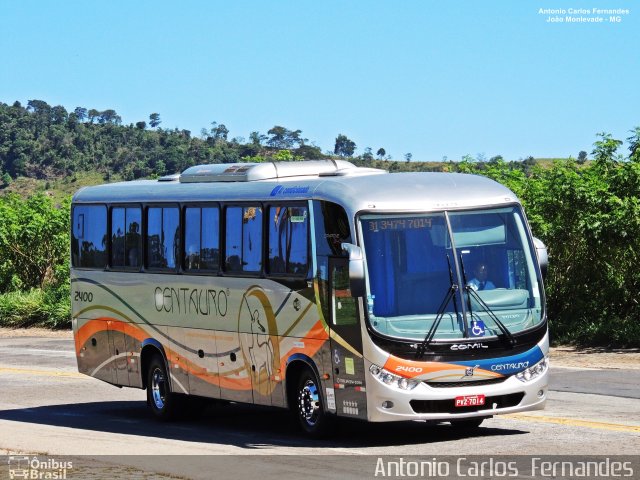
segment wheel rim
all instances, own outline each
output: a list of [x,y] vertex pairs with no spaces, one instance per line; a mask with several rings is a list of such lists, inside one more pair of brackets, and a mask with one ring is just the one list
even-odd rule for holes
[[314,426],[317,422],[320,414],[320,404],[318,388],[313,380],[309,379],[306,380],[299,393],[299,412],[302,420],[310,426]]
[[165,375],[160,368],[157,368],[153,371],[151,384],[153,401],[157,409],[162,410],[165,405],[166,383]]

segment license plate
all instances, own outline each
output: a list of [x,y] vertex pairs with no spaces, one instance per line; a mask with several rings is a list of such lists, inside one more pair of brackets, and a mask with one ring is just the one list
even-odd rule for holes
[[485,404],[485,395],[468,395],[466,396],[459,396],[455,398],[455,407],[481,406]]

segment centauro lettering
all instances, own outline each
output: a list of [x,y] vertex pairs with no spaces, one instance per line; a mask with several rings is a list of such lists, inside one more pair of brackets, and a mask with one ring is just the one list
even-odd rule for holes
[[213,315],[222,317],[226,316],[228,307],[228,297],[227,292],[223,290],[205,289],[176,288],[170,287],[156,287],[154,293],[154,298],[156,311],[176,314],[207,315]]
[[528,367],[530,362],[528,361],[524,361],[526,362],[508,363],[507,363],[492,365],[491,368],[492,371],[499,371],[517,369],[524,369]]

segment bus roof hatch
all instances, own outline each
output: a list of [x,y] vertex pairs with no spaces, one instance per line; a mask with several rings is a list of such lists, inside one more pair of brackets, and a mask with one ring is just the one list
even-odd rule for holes
[[309,161],[281,162],[247,163],[221,164],[209,164],[194,166],[187,169],[181,174],[179,179],[181,183],[232,182],[243,182],[303,176],[316,176],[338,175],[345,171],[358,171],[357,167],[349,162],[341,160],[313,160]]

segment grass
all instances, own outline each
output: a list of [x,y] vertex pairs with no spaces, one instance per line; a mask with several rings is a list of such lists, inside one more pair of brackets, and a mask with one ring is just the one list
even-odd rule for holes
[[17,193],[23,198],[27,198],[37,193],[44,193],[53,199],[54,203],[59,203],[65,198],[73,194],[82,187],[107,183],[111,183],[123,180],[119,175],[112,175],[109,181],[105,180],[104,174],[96,172],[82,172],[71,176],[45,180],[26,177],[19,177],[14,180],[7,186],[0,189],[0,195],[11,193]]
[[66,328],[70,327],[70,299],[68,295],[68,289],[63,288],[59,290],[50,290],[34,289],[22,292],[18,291],[0,294],[0,327],[18,328],[31,327],[42,327],[55,329]]

